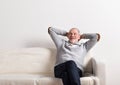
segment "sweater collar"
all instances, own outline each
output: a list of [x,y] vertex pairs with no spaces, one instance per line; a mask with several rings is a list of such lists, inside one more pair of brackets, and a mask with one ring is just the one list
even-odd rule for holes
[[81,45],[83,43],[81,41],[75,42],[77,43],[72,43],[69,41],[67,41],[69,45]]

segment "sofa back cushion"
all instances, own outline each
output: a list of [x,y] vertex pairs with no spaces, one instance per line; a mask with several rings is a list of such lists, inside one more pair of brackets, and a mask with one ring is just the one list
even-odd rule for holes
[[[9,74],[10,73],[16,74],[20,73],[24,74],[23,73],[27,74],[25,73],[30,74],[40,74],[49,75],[53,75],[54,66],[56,58],[55,55],[56,55],[56,51],[55,49],[43,48],[23,48],[23,49],[7,50],[0,50],[0,74],[7,73]],[[86,63],[89,63],[89,59],[87,57],[87,61],[86,59],[84,66],[86,67],[88,64]]]

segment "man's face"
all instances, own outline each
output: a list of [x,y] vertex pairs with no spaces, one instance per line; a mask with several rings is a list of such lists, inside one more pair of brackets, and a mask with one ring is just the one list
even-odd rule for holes
[[69,32],[67,36],[69,40],[71,43],[75,43],[79,41],[80,37],[79,31],[75,28],[72,28]]

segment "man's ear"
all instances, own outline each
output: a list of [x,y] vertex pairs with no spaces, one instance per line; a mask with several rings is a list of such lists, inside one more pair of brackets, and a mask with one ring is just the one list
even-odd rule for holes
[[65,36],[68,37],[69,33],[67,32]]
[[79,37],[78,41],[82,40],[81,39],[81,35],[79,33]]

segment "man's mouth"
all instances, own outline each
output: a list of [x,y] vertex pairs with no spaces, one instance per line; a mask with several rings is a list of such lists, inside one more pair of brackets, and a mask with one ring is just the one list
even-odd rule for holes
[[72,37],[71,37],[70,39],[76,39]]

